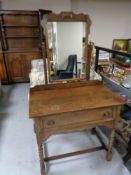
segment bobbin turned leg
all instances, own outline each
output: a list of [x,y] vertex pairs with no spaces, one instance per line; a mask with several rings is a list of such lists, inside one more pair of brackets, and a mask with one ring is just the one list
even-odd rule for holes
[[111,132],[110,139],[109,140],[108,149],[106,157],[107,162],[108,161],[112,160],[112,147],[114,140],[115,134],[115,130],[114,128]]
[[39,154],[40,164],[41,175],[46,175],[45,170],[44,157],[43,153],[43,149],[42,142],[39,142],[38,145],[38,150]]

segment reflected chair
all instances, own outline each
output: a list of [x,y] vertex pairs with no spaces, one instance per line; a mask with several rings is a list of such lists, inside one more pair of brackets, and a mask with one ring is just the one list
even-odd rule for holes
[[77,55],[69,55],[68,58],[68,64],[65,70],[59,70],[57,71],[57,75],[59,78],[60,79],[66,79],[73,78],[74,70],[75,65],[76,67],[77,59]]

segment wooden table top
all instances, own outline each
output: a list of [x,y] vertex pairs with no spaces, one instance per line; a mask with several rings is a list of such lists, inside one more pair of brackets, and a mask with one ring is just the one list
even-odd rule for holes
[[75,87],[60,89],[45,90],[37,91],[37,90],[30,93],[29,102],[29,114],[30,118],[38,117],[42,116],[46,116],[50,115],[63,113],[68,112],[78,111],[90,109],[94,109],[104,107],[108,107],[113,106],[122,105],[125,103],[105,86],[106,85],[100,84],[102,85],[95,85],[79,87]]

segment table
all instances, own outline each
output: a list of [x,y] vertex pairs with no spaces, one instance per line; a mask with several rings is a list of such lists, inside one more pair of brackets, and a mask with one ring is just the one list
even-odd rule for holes
[[[34,127],[36,135],[37,141],[40,160],[41,175],[45,175],[45,162],[46,162],[63,158],[80,154],[83,154],[88,152],[97,151],[102,149],[106,149],[107,151],[106,159],[111,161],[112,157],[112,146],[115,134],[115,130],[117,129],[119,118],[120,109],[124,102],[112,92],[104,85],[100,81],[92,80],[93,81],[77,82],[73,82],[62,84],[53,84],[42,86],[40,86],[30,89],[29,100],[29,114],[30,118],[34,119]],[[86,129],[90,129],[92,128],[100,141],[102,146],[90,148],[91,149],[82,150],[70,153],[49,157],[45,157],[43,149],[44,145],[43,142],[45,143],[49,136],[60,133],[67,132],[78,131]],[[100,135],[95,128],[95,127],[99,126],[105,126],[111,129],[111,133],[109,141],[108,146],[104,143]]]

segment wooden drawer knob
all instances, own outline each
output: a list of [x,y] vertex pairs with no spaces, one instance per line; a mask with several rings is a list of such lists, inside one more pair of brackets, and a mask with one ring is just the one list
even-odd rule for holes
[[55,125],[55,121],[53,120],[49,120],[47,123],[47,125],[51,125],[49,126]]
[[107,118],[111,117],[110,112],[108,111],[103,113],[103,118]]

